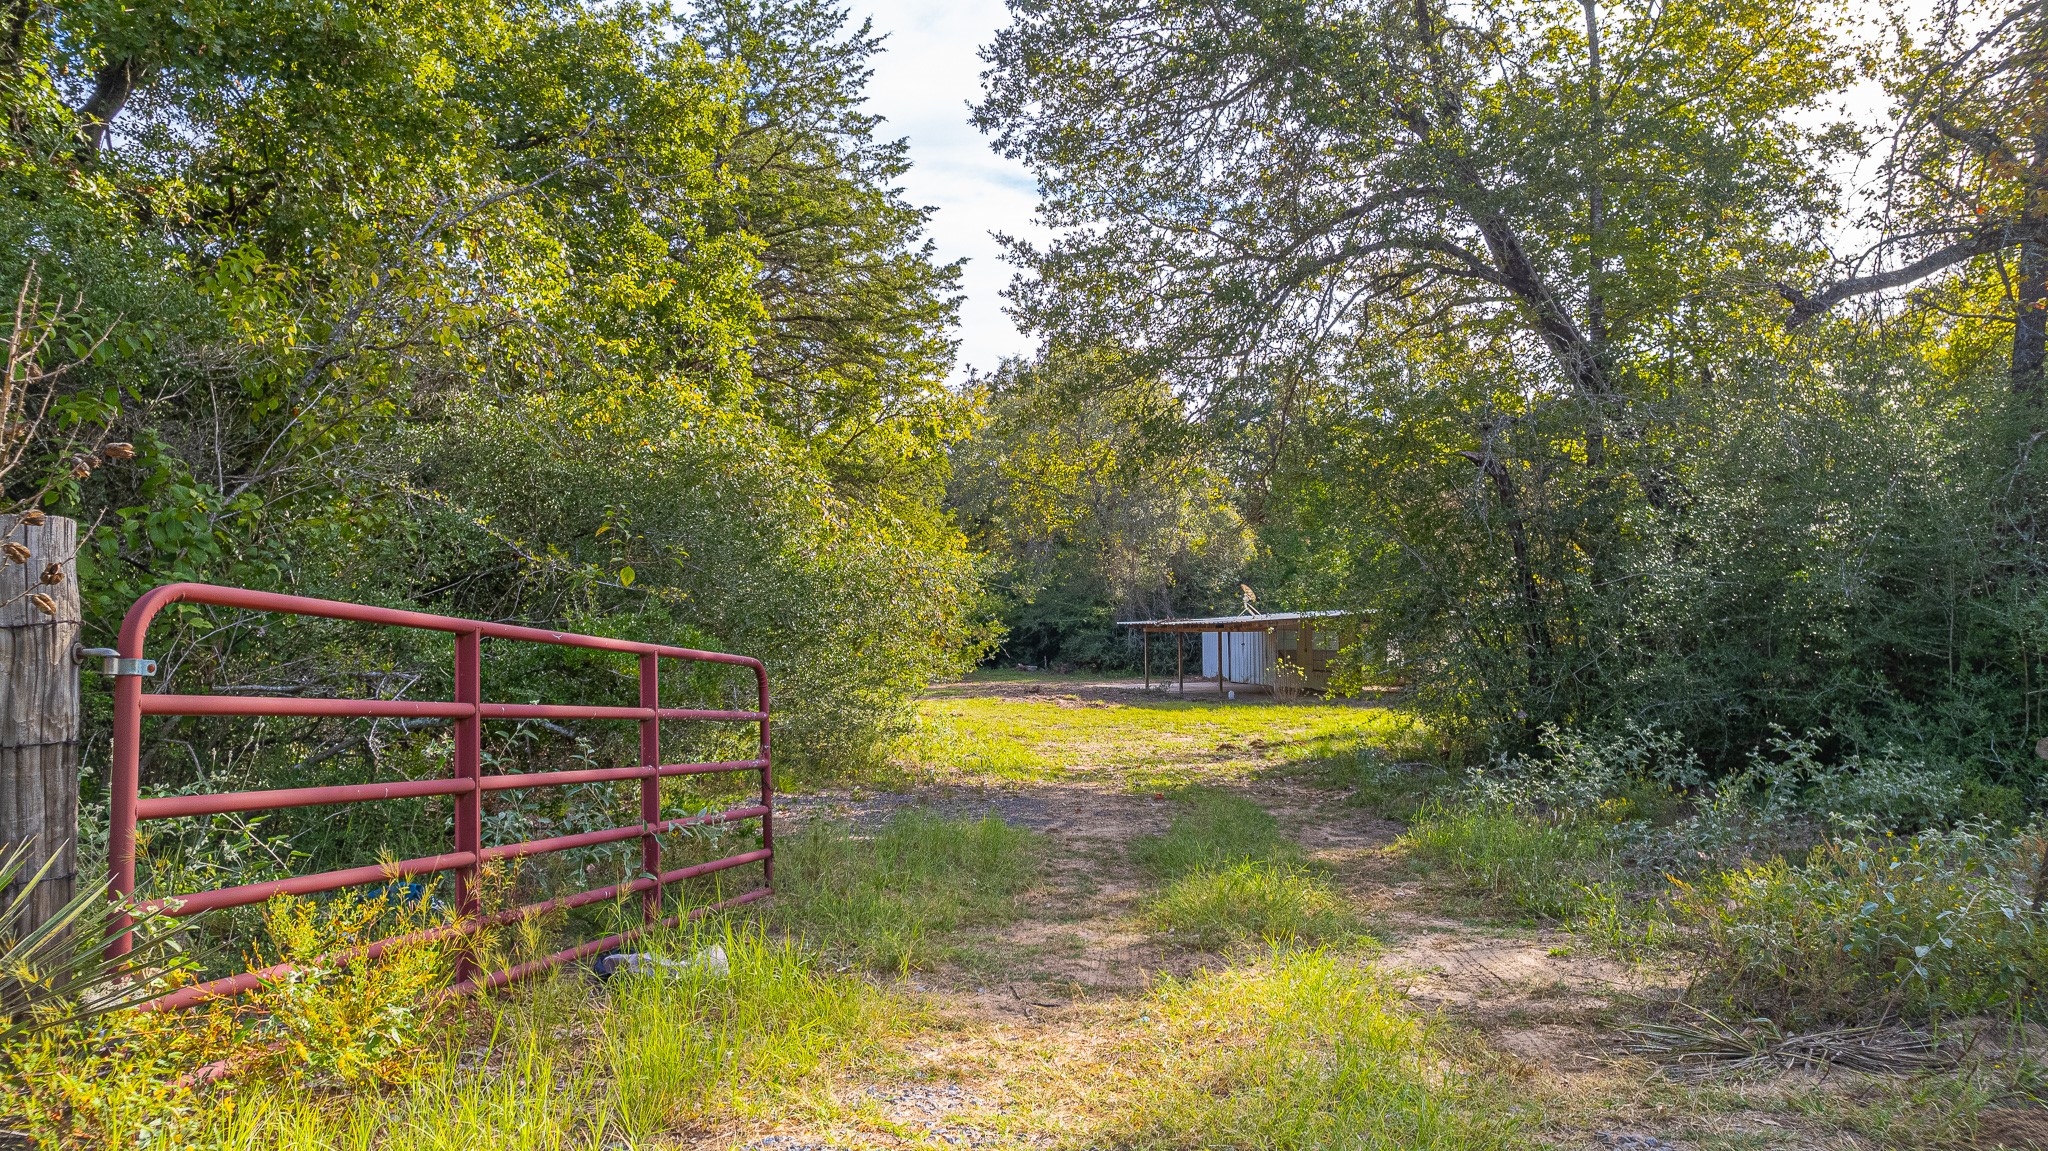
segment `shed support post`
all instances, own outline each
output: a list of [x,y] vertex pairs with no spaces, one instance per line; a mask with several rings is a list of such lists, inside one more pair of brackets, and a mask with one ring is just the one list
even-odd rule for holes
[[1185,693],[1185,668],[1184,645],[1184,632],[1175,631],[1177,687],[1178,694],[1184,697]]
[[0,679],[0,851],[30,843],[25,868],[15,884],[0,892],[0,898],[10,902],[21,892],[21,881],[50,864],[29,899],[26,930],[46,922],[75,895],[78,819],[80,597],[76,580],[77,525],[73,519],[35,514],[0,516],[0,538],[11,550],[0,561],[0,663],[7,671]]
[[1141,664],[1143,665],[1144,683],[1145,690],[1150,690],[1149,665],[1149,642],[1150,628],[1142,628],[1141,633]]

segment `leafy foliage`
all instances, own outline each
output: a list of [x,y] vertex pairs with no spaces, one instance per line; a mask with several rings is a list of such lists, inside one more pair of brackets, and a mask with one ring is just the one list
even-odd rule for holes
[[[29,918],[36,886],[59,860],[53,857],[31,872],[33,843],[20,843],[0,855],[0,891],[19,883],[0,910],[0,1048],[40,1031],[72,1027],[99,1016],[125,1010],[162,992],[165,982],[183,974],[192,960],[181,951],[186,926],[163,915],[138,914],[127,927],[118,926],[111,916],[112,905],[104,889],[88,886],[47,917],[31,925]],[[126,940],[127,955],[110,959],[104,951],[115,940]]]
[[[1041,390],[1107,355],[1173,390],[1190,458],[1223,474],[1258,543],[1234,572],[1272,603],[1358,609],[1366,625],[1339,682],[1405,681],[1453,761],[1530,750],[1548,729],[1655,727],[1680,735],[1710,774],[1737,773],[1777,731],[1828,731],[1823,757],[1915,764],[1991,800],[2004,788],[2038,799],[2032,684],[2040,678],[2039,412],[2041,245],[2037,219],[2016,209],[2044,179],[2016,142],[2039,117],[2039,14],[2020,4],[1954,5],[1873,39],[1822,4],[1234,4],[1061,0],[1024,7],[993,45],[979,125],[1039,177],[1048,245],[1015,244],[1017,314],[1046,340],[1040,362],[1014,377]],[[1855,66],[1883,79],[1897,99],[1879,184],[1845,189],[1835,179],[1878,130],[1836,121],[1831,106]],[[1881,237],[1867,257],[1832,260],[1829,239],[1852,220]]]
[[1901,1015],[1919,1018],[1981,1014],[2039,1015],[2038,989],[2048,969],[2048,922],[2027,894],[2039,848],[1972,826],[1900,838],[1881,834],[1829,840],[1800,867],[1780,860],[1757,863],[1681,889],[1678,907],[1704,928],[1700,941],[1714,989],[1748,1010],[1770,1012],[1784,1019]]
[[[947,388],[957,268],[938,263],[922,233],[928,216],[895,189],[908,155],[862,106],[880,40],[827,0],[709,0],[689,6],[436,0],[372,7],[222,0],[197,11],[184,4],[15,6],[0,54],[0,281],[50,305],[18,318],[9,415],[5,502],[31,500],[92,527],[78,561],[89,643],[105,644],[135,596],[165,581],[198,580],[751,652],[770,662],[782,767],[845,772],[871,761],[922,685],[971,661],[991,638],[974,559],[941,505],[951,445],[972,419],[968,402]],[[164,615],[149,638],[167,691],[424,698],[450,690],[445,640],[182,606]],[[143,782],[161,793],[426,777],[446,770],[443,724],[173,720],[148,724]],[[298,810],[154,830],[154,874],[166,887],[220,868],[282,869],[419,854],[445,827],[446,803],[433,800],[331,814]],[[500,698],[632,703],[629,666],[492,645],[485,690]],[[494,755],[629,761],[631,733],[596,723],[495,736]],[[750,681],[671,674],[666,700],[752,699]],[[105,748],[107,700],[89,683],[87,747]],[[87,455],[108,441],[134,458],[114,469]],[[253,912],[220,924],[247,939]]]
[[1204,462],[1181,401],[1159,378],[1143,375],[1131,359],[1101,352],[1029,366],[1012,363],[978,384],[984,423],[972,438],[956,448],[949,498],[974,544],[988,553],[1006,632],[1001,653],[1012,660],[1043,666],[1120,667],[1136,663],[1135,638],[1114,627],[1118,619],[1202,613],[1234,592],[1233,576],[1253,555],[1253,539],[1224,474]]

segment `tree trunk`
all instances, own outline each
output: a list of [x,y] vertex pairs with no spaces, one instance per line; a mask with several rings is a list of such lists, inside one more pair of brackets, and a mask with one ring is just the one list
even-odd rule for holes
[[[7,672],[0,684],[0,850],[32,842],[27,875],[56,859],[33,893],[28,924],[40,924],[73,897],[76,880],[76,840],[78,832],[79,674],[75,652],[80,636],[80,600],[76,580],[76,522],[49,516],[39,524],[24,523],[21,516],[0,516],[0,542],[26,546],[30,557],[23,562],[0,556],[0,664]],[[11,902],[20,889],[17,884],[0,895]]]
[[2048,246],[2032,234],[2038,227],[2031,227],[2019,246],[2016,292],[2016,325],[2012,347],[2011,378],[2013,390],[2038,402],[2041,396],[2044,359],[2048,359]]

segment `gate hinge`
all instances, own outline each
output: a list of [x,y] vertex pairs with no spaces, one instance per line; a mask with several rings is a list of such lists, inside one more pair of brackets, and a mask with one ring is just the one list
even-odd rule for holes
[[81,663],[91,657],[98,660],[100,673],[109,676],[154,676],[157,671],[157,661],[145,658],[124,659],[116,649],[106,648],[87,648],[79,647],[76,654]]

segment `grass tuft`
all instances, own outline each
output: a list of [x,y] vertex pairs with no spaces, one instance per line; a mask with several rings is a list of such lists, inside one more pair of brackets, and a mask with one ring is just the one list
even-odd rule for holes
[[1144,919],[1152,929],[1172,933],[1180,943],[1205,949],[1248,939],[1313,943],[1331,941],[1357,934],[1358,924],[1328,881],[1307,866],[1300,846],[1283,836],[1273,815],[1249,799],[1216,789],[1196,788],[1176,793],[1182,807],[1164,835],[1140,838],[1131,851],[1144,869],[1167,881],[1166,889],[1147,906]]
[[1607,826],[1581,820],[1565,820],[1500,808],[1436,806],[1422,812],[1403,840],[1413,860],[1450,871],[1467,885],[1494,900],[1529,915],[1564,920],[1585,914],[1599,902],[1598,874],[1610,854]]
[[831,953],[873,970],[905,972],[930,968],[962,953],[948,935],[963,928],[1006,923],[1018,914],[1020,897],[1038,876],[1041,858],[1040,837],[991,817],[976,819],[948,818],[921,808],[898,812],[873,836],[857,837],[844,828],[815,822],[797,835],[778,840],[778,891],[774,920]]
[[1533,1122],[1486,1071],[1463,1060],[1437,1029],[1408,1010],[1398,989],[1352,960],[1326,952],[1276,949],[1262,963],[1164,982],[1148,1001],[1135,1038],[1120,1056],[1118,1087],[1131,1097],[1120,1102],[1114,1131],[1099,1132],[1099,1141],[1135,1148],[1267,1148],[1291,1151],[1485,1151],[1532,1146]]
[[1145,918],[1154,929],[1173,933],[1180,942],[1207,949],[1246,939],[1308,943],[1330,942],[1357,934],[1358,922],[1325,878],[1301,868],[1246,861],[1221,870],[1197,870],[1177,878],[1149,907]]

